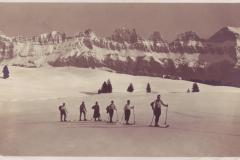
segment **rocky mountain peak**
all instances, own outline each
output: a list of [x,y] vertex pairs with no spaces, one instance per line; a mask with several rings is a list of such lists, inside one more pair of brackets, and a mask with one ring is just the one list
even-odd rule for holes
[[13,39],[7,36],[6,35],[3,31],[0,30],[0,40],[8,42],[11,42],[12,40]]
[[240,28],[238,27],[232,27],[226,26],[228,27],[225,27],[216,32],[214,35],[209,38],[209,41],[213,42],[217,42],[232,41],[236,41],[236,39],[240,38]]
[[122,43],[126,42],[129,43],[136,43],[137,41],[142,39],[137,33],[135,29],[129,30],[131,29],[123,28],[118,28],[120,29],[116,29],[113,33],[111,37],[112,40],[117,42]]
[[189,32],[185,32],[183,33],[178,35],[175,41],[185,41],[183,42],[192,41],[200,41],[201,39],[196,33],[192,31],[187,31]]
[[196,33],[192,31],[188,31],[178,35],[176,39],[172,42],[169,44],[170,48],[173,52],[190,53],[204,53],[206,50],[204,44],[204,40],[199,37]]
[[[174,41],[170,42],[164,41],[161,35],[158,31],[153,32],[148,39],[144,39],[139,35],[135,29],[121,28],[115,30],[110,38],[98,38],[91,28],[77,34],[73,37],[67,37],[66,34],[58,31],[53,31],[35,36],[31,37],[16,37],[13,42],[9,42],[2,38],[6,34],[0,34],[0,63],[6,60],[13,65],[21,66],[36,67],[47,64],[54,66],[61,66],[94,67],[108,67],[119,72],[133,74],[161,76],[164,74],[176,74],[185,78],[197,79],[200,78],[221,81],[226,77],[232,77],[232,79],[225,79],[225,83],[232,84],[240,84],[240,80],[238,82],[234,81],[240,78],[235,76],[240,74],[240,65],[240,44],[235,42],[240,34],[240,29],[235,27],[224,27],[209,39],[201,39],[196,33],[191,31],[180,34]],[[231,40],[231,42],[224,43],[227,40]],[[229,73],[231,75],[224,76]]]
[[150,40],[156,43],[157,42],[163,42],[164,41],[161,35],[158,31],[155,31],[150,35],[149,40]]
[[88,29],[84,31],[84,33],[85,37],[86,37],[90,39],[92,39],[92,40],[97,38],[97,35],[91,30],[93,29]]

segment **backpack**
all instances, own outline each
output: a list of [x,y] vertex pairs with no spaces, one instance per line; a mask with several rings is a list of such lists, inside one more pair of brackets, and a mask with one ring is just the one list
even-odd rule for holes
[[62,110],[62,106],[57,107],[59,108],[59,112],[60,111]]
[[110,106],[107,106],[106,108],[106,112],[109,113]]

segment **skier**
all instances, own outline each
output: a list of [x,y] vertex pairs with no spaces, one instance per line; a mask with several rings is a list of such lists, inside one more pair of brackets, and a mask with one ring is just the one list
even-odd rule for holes
[[94,111],[93,117],[95,121],[98,119],[98,121],[101,121],[100,114],[100,108],[98,103],[97,101],[93,107],[92,105],[92,108]]
[[168,104],[163,103],[163,102],[160,97],[160,95],[158,95],[156,100],[151,103],[151,108],[152,106],[153,113],[155,117],[155,127],[159,127],[159,125],[158,124],[161,113],[161,105],[166,106],[164,107],[168,107]]
[[59,106],[60,116],[60,120],[61,122],[64,121],[68,121],[66,120],[67,116],[67,112],[68,113],[64,102],[63,104]]
[[129,121],[130,116],[131,112],[131,109],[134,109],[134,106],[130,106],[130,100],[127,100],[127,103],[124,108],[124,112],[126,124],[129,125],[130,124]]
[[84,121],[88,120],[86,118],[86,112],[87,112],[84,101],[83,101],[81,105],[80,106],[80,116],[79,121],[81,121],[82,113],[84,116]]
[[9,70],[6,64],[3,68],[2,72],[3,74],[3,78],[6,79],[9,77]]
[[109,115],[110,119],[110,123],[113,123],[112,119],[114,114],[114,110],[118,111],[117,110],[116,107],[113,100],[112,100],[110,105],[106,108],[107,112]]

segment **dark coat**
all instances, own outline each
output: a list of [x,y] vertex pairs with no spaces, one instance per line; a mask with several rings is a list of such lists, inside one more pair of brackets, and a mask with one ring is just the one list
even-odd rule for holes
[[99,118],[100,116],[100,109],[99,105],[94,105],[95,106],[92,106],[93,111],[94,110],[93,118]]

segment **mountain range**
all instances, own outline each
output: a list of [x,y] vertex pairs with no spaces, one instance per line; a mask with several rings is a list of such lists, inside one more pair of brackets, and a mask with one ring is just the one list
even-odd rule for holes
[[70,66],[89,68],[93,68],[98,67],[107,68],[112,71],[134,75],[157,76],[188,80],[218,85],[240,86],[240,28],[234,27],[224,27],[212,35],[207,39],[200,38],[195,32],[190,31],[177,35],[176,39],[170,42],[164,40],[160,33],[156,31],[150,34],[149,38],[143,38],[135,29],[121,28],[117,29],[108,37],[99,37],[90,29],[78,33],[72,36],[56,31],[28,37],[21,36],[9,37],[0,31],[0,63],[16,66],[27,67],[41,67],[47,65],[55,67]]

